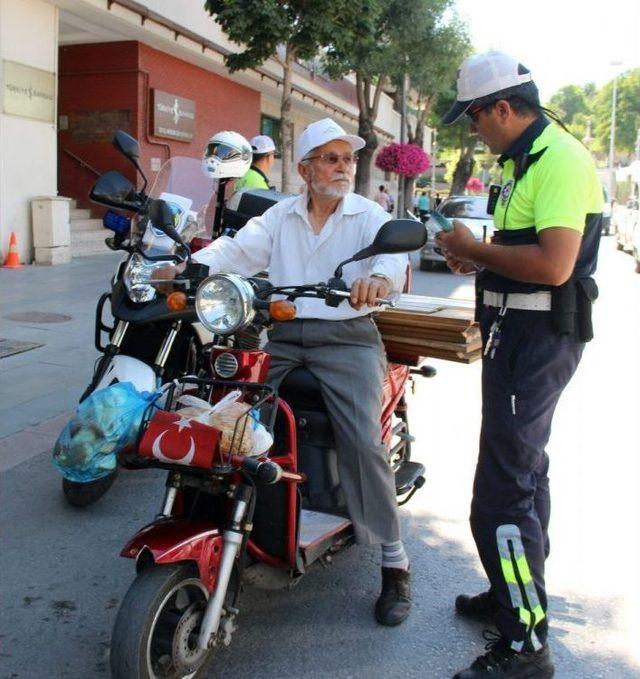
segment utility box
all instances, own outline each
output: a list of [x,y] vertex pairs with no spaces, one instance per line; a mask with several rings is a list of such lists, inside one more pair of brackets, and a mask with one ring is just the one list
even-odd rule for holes
[[35,250],[35,263],[53,265],[69,262],[71,258],[70,245],[70,232],[69,213],[71,199],[59,196],[33,198],[31,202],[33,238]]

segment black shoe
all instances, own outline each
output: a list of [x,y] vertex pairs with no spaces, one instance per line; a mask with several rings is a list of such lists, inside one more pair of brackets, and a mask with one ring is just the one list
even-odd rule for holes
[[408,616],[411,608],[410,573],[401,569],[382,567],[382,591],[375,605],[375,617],[378,623],[388,626],[400,625]]
[[460,595],[455,599],[455,608],[457,612],[465,617],[481,622],[493,622],[495,615],[498,611],[498,604],[494,596],[490,590],[474,596]]
[[455,674],[453,679],[550,679],[554,674],[554,667],[551,661],[549,648],[547,644],[537,651],[528,651],[518,652],[512,649],[509,641],[497,634],[487,630],[482,634],[488,642],[485,647],[487,652],[476,659],[470,667]]

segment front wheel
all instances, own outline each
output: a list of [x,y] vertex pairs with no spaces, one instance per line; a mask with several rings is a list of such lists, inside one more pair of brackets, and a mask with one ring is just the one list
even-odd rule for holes
[[112,635],[110,660],[112,679],[192,679],[203,676],[216,649],[202,650],[198,648],[198,636],[209,593],[199,578],[197,567],[193,564],[151,565],[138,575],[127,592],[119,610]]
[[65,498],[70,505],[80,508],[86,507],[96,502],[108,491],[115,481],[118,472],[117,468],[105,476],[94,481],[84,482],[76,482],[63,478],[62,483],[62,489]]

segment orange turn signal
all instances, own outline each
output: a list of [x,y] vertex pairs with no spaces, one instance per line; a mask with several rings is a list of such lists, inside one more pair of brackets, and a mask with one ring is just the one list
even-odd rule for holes
[[168,295],[166,302],[168,308],[172,311],[183,311],[187,306],[187,297],[185,293],[180,291],[176,291]]
[[286,321],[294,319],[296,316],[296,307],[292,302],[285,300],[278,300],[269,304],[269,314],[274,320],[281,321]]

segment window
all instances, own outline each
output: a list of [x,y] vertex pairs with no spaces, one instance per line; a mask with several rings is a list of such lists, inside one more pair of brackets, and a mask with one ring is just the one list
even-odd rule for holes
[[281,120],[263,114],[261,116],[260,133],[266,135],[270,136],[273,140],[277,149],[282,153]]

